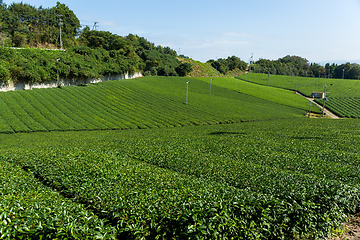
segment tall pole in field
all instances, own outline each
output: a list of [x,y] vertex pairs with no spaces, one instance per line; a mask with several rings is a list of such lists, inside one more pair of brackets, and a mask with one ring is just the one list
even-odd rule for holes
[[[249,72],[251,72],[251,66],[253,62],[253,54],[252,52],[249,62]],[[255,71],[254,70],[254,72],[255,72]]]
[[61,27],[63,23],[62,24],[62,19],[60,18],[64,15],[59,14],[61,15],[58,15],[59,19],[60,33],[59,37],[60,41],[60,48],[62,51],[63,47],[62,36],[61,31]]
[[332,98],[332,88],[333,84],[329,84],[331,85],[330,97]]
[[323,110],[322,114],[323,118],[325,113],[324,112],[325,105],[326,95],[326,86],[327,88],[326,84],[326,82],[324,86],[323,101]]
[[188,105],[188,85],[190,81],[187,81],[186,84],[187,84],[186,87],[186,105]]
[[210,88],[209,95],[211,95],[211,91],[212,79],[210,79]]
[[344,79],[344,73],[345,69],[343,67],[343,72],[342,79]]
[[308,117],[310,118],[311,108],[311,103],[313,102],[309,101],[310,103],[310,105]]
[[[57,81],[56,85],[59,86],[59,67],[57,63]],[[58,62],[62,59],[58,58],[57,61]]]
[[269,86],[269,83],[270,71],[268,73],[268,77],[267,86]]
[[235,76],[235,91],[237,91],[237,78]]

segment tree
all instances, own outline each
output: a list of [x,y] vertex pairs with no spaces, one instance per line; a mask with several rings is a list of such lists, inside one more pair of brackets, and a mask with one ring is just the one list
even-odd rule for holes
[[348,79],[360,79],[360,65],[355,63],[353,63],[352,65],[351,63],[351,68],[348,73],[347,76]]
[[181,63],[177,68],[176,66],[176,71],[179,76],[185,76],[193,70],[192,67],[193,66],[189,63]]
[[348,72],[349,72],[351,68],[351,65],[348,61],[346,64],[342,64],[337,66],[334,71],[334,77],[337,78],[341,79],[344,75],[344,78],[347,78],[348,76]]

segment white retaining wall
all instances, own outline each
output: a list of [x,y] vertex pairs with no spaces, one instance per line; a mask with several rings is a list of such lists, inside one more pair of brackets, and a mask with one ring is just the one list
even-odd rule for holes
[[18,82],[15,84],[12,82],[7,83],[9,84],[3,83],[0,84],[0,91],[26,90],[31,90],[35,88],[53,88],[59,86],[57,85],[64,86],[78,85],[82,84],[95,83],[113,80],[130,79],[142,77],[144,76],[139,72],[138,72],[134,74],[127,74],[129,73],[123,74],[113,75],[111,76],[94,79],[80,79],[74,80],[60,79],[59,84],[57,84],[57,80],[50,81],[45,83],[32,83]]

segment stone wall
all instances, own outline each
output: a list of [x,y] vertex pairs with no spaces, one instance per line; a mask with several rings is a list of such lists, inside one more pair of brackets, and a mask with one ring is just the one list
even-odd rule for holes
[[95,83],[107,81],[112,80],[131,79],[135,78],[144,77],[143,76],[140,72],[133,74],[122,74],[109,76],[95,79],[78,79],[76,80],[60,79],[58,84],[56,79],[55,80],[43,83],[34,83],[18,82],[15,84],[11,82],[7,84],[5,83],[1,83],[0,86],[0,91],[26,90],[31,90],[35,88],[53,88],[59,86],[57,85],[64,86],[78,85],[82,84]]

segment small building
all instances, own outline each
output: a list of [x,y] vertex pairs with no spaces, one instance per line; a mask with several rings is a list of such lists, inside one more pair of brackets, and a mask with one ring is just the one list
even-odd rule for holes
[[324,98],[325,96],[326,95],[322,92],[312,92],[311,96],[314,98]]

